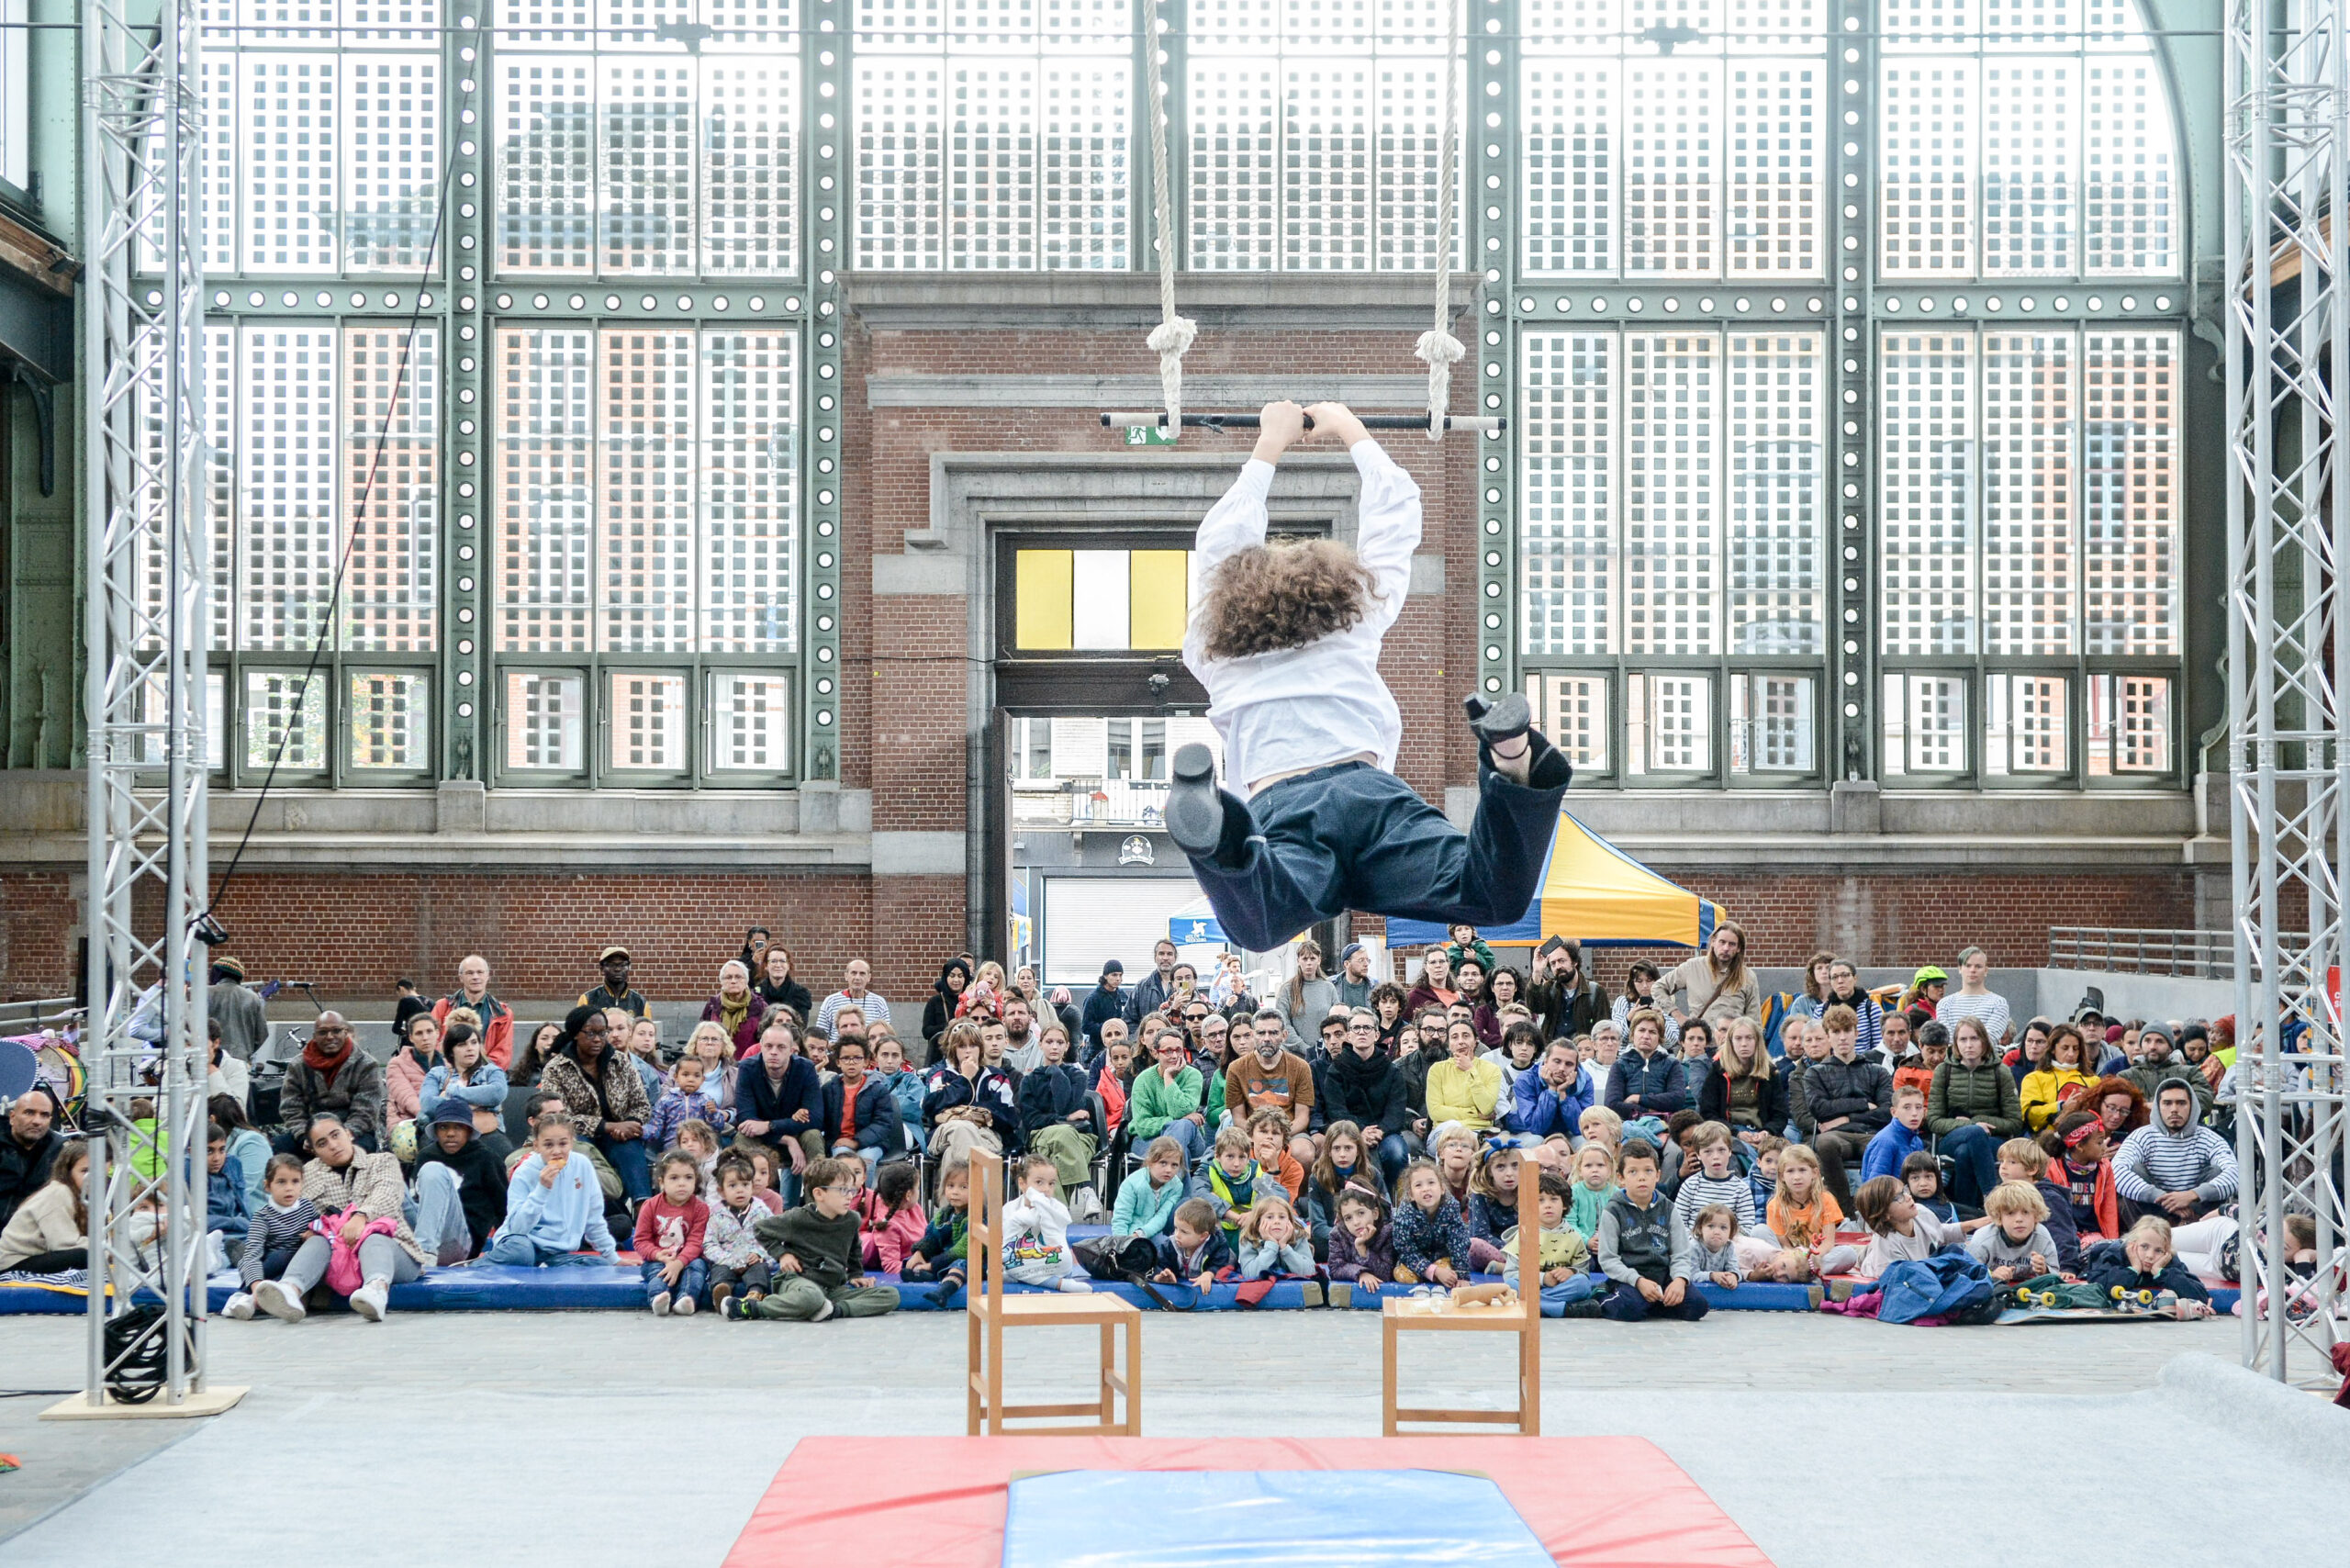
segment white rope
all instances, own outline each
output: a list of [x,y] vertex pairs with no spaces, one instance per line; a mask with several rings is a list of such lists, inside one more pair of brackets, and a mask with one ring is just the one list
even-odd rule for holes
[[1147,337],[1147,347],[1158,354],[1167,426],[1171,435],[1181,428],[1181,359],[1196,337],[1197,322],[1177,313],[1175,299],[1176,262],[1167,129],[1159,52],[1160,45],[1158,0],[1143,0],[1147,97],[1152,148],[1156,228],[1159,252],[1159,288],[1162,320]]
[[1449,333],[1449,294],[1456,210],[1459,107],[1457,96],[1461,51],[1459,7],[1449,4],[1451,17],[1447,61],[1444,117],[1438,172],[1436,281],[1432,328],[1419,337],[1414,354],[1428,365],[1429,440],[1440,440],[1445,431],[1453,364],[1465,356],[1464,346]]

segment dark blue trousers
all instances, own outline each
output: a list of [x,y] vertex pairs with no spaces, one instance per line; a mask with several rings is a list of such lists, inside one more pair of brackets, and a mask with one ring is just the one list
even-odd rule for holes
[[1308,925],[1350,910],[1432,921],[1492,925],[1521,919],[1537,892],[1565,789],[1528,789],[1484,770],[1474,822],[1465,835],[1394,774],[1357,760],[1321,768],[1273,784],[1247,803],[1262,845],[1251,845],[1248,863],[1236,870],[1193,857],[1190,864],[1228,938],[1237,946],[1258,952],[1274,950]]

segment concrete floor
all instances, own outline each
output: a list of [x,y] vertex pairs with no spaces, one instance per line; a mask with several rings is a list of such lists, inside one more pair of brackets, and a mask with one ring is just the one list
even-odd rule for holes
[[[173,1568],[224,1568],[288,1552],[281,1527],[307,1515],[337,1568],[411,1567],[422,1542],[438,1539],[454,1560],[517,1563],[555,1551],[565,1568],[640,1568],[656,1541],[666,1562],[716,1565],[797,1439],[818,1434],[960,1434],[963,1318],[925,1315],[819,1326],[667,1322],[611,1314],[457,1314],[214,1326],[214,1380],[253,1386],[241,1408],[209,1423],[38,1424],[46,1399],[0,1399],[0,1447],[26,1462],[0,1483],[0,1557],[12,1568],[114,1564],[169,1540]],[[1718,1314],[1700,1325],[1547,1324],[1543,1430],[1551,1435],[1640,1434],[1660,1443],[1783,1568],[1893,1560],[2008,1568],[2062,1517],[2064,1533],[2115,1561],[2317,1560],[2340,1549],[2339,1471],[2217,1439],[2192,1402],[2155,1384],[2164,1362],[2186,1350],[2234,1359],[2234,1322],[1921,1330],[1782,1314]],[[1304,1313],[1147,1318],[1144,1425],[1147,1435],[1374,1435],[1378,1429],[1379,1330],[1371,1315]],[[1486,1403],[1506,1366],[1504,1348],[1451,1338],[1405,1351],[1404,1387],[1433,1403]],[[0,1319],[0,1361],[10,1387],[65,1387],[79,1381],[83,1339],[79,1319]],[[1056,1358],[1091,1354],[1073,1329],[1062,1352],[1041,1332],[1013,1356],[1021,1394],[1086,1396]],[[375,1528],[341,1523],[333,1499],[346,1487],[368,1496]],[[2069,1480],[2049,1490],[2052,1443]],[[1948,1520],[1931,1548],[1919,1533]]]

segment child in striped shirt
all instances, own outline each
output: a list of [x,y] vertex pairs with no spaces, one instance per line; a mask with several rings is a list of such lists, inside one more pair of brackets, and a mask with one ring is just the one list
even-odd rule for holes
[[1675,1216],[1695,1234],[1696,1215],[1706,1207],[1718,1204],[1731,1210],[1738,1234],[1754,1230],[1758,1226],[1752,1189],[1747,1178],[1736,1169],[1734,1137],[1729,1126],[1720,1122],[1705,1122],[1691,1130],[1690,1137],[1699,1161],[1699,1170],[1682,1179],[1674,1197]]
[[266,1202],[253,1214],[239,1259],[240,1288],[223,1306],[223,1316],[241,1321],[254,1317],[253,1287],[263,1279],[279,1279],[308,1237],[309,1226],[321,1216],[314,1203],[302,1195],[305,1165],[297,1156],[278,1153],[265,1166]]

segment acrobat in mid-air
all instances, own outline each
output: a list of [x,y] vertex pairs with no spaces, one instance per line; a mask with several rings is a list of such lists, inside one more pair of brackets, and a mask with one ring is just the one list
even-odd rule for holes
[[[1182,655],[1207,691],[1231,789],[1219,788],[1208,746],[1187,745],[1176,754],[1166,821],[1231,941],[1252,951],[1272,950],[1311,924],[1350,909],[1447,923],[1496,924],[1520,918],[1533,898],[1572,770],[1566,757],[1532,724],[1521,694],[1464,701],[1480,745],[1479,804],[1464,834],[1394,774],[1401,714],[1377,667],[1384,634],[1399,616],[1423,528],[1419,489],[1343,404],[1267,404],[1252,459],[1200,525],[1192,559],[1192,613]],[[1360,475],[1356,549],[1326,539],[1267,544],[1268,493],[1281,454],[1308,434],[1344,443]]]

